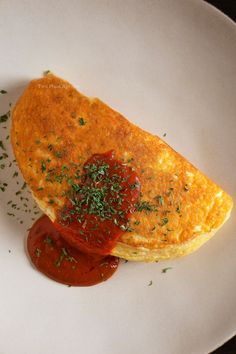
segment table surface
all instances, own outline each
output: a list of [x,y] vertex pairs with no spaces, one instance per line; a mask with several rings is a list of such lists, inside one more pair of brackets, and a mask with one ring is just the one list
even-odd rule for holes
[[[223,12],[233,20],[236,21],[236,0],[204,0],[213,5]],[[235,354],[236,352],[236,336],[234,336],[234,337],[219,348],[210,354]]]

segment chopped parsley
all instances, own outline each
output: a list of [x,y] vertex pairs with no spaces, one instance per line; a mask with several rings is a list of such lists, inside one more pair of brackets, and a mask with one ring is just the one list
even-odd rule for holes
[[62,158],[62,153],[59,151],[55,151],[55,156],[59,158]]
[[24,190],[27,186],[26,182],[24,182],[21,188],[21,190]]
[[180,209],[179,205],[176,209],[176,211],[179,215],[180,213]]
[[6,149],[2,141],[0,139],[0,147],[1,149],[6,151]]
[[120,224],[120,228],[122,231],[131,232],[135,230],[132,228],[127,224],[126,225],[122,224],[121,226]]
[[[95,161],[84,165],[84,174],[80,176],[80,171],[76,169],[75,180],[71,177],[66,180],[71,187],[69,191],[68,196],[73,208],[69,210],[65,207],[61,215],[63,221],[70,221],[72,217],[76,219],[81,223],[86,215],[93,215],[99,217],[101,221],[110,220],[116,225],[120,227],[123,231],[132,232],[133,230],[127,223],[126,212],[123,205],[124,204],[126,195],[130,193],[131,185],[130,188],[124,188],[122,183],[126,182],[128,177],[119,174],[119,168],[122,173],[124,168],[118,164],[112,167],[110,171],[110,165],[104,160]],[[77,183],[76,179],[80,179],[81,183]]]
[[160,196],[158,196],[154,199],[157,199],[158,202],[161,207],[164,203],[164,200],[162,196],[158,195]]
[[71,176],[67,181],[68,185],[72,186],[71,185],[73,184],[73,180]]
[[41,161],[41,171],[44,172],[46,171],[46,165],[44,161]]
[[135,182],[132,186],[131,184],[131,190],[134,190],[138,188],[139,187],[139,183]]
[[[69,254],[68,250],[67,249],[63,247],[61,250],[61,253],[59,257],[54,263],[54,264],[56,267],[60,267],[62,262],[64,259],[67,260],[67,261],[72,263],[73,262],[77,263],[77,260]],[[74,267],[73,269],[75,269]]]
[[163,269],[162,268],[162,273],[165,273],[169,270],[173,268],[171,267],[167,267]]
[[10,116],[10,111],[8,111],[8,112],[0,116],[0,123],[5,123],[8,119]]
[[42,250],[38,248],[36,248],[35,253],[36,257],[40,258],[39,257],[41,256]]
[[136,204],[136,211],[140,212],[144,211],[148,212],[152,212],[157,211],[157,209],[156,205],[151,204],[147,201],[142,201]]
[[169,219],[167,218],[163,218],[161,223],[160,226],[162,226],[166,225],[169,221]]
[[53,245],[53,240],[49,237],[48,236],[44,239],[44,243],[45,243],[51,246]]
[[81,117],[79,119],[79,124],[80,126],[84,126],[86,123],[85,119]]
[[7,153],[3,153],[0,157],[0,160],[8,158],[8,154]]

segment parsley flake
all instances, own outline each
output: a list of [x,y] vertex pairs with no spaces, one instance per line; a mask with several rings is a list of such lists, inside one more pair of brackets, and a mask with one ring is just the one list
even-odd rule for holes
[[162,226],[166,225],[169,221],[169,219],[167,218],[163,218],[160,226]]
[[41,256],[42,250],[38,248],[36,248],[35,253],[36,257],[40,258],[39,257]]
[[10,111],[8,111],[8,112],[0,116],[0,123],[3,123],[7,121],[10,116]]
[[162,206],[164,204],[164,200],[162,196],[160,195],[156,197],[157,200],[160,206]]
[[41,164],[41,171],[44,172],[46,171],[46,165],[44,161],[42,161]]
[[176,209],[176,211],[179,215],[180,213],[180,209],[179,205]]
[[80,126],[84,126],[86,123],[85,119],[81,117],[79,119],[79,124]]
[[165,273],[169,270],[173,268],[171,267],[167,267],[163,269],[162,268],[162,273]]
[[59,151],[55,151],[55,156],[59,158],[62,158],[62,153]]
[[6,151],[6,149],[2,141],[0,141],[0,147],[1,149]]

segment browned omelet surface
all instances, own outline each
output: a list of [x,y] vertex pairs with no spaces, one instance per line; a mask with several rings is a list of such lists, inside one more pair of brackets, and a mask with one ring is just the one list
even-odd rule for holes
[[11,135],[12,143],[16,158],[22,173],[33,194],[43,211],[54,221],[55,211],[63,205],[65,201],[64,193],[68,188],[68,179],[75,169],[74,163],[83,165],[93,154],[115,150],[116,158],[125,162],[134,168],[139,176],[142,188],[142,201],[156,206],[159,211],[155,212],[145,210],[136,212],[132,215],[130,225],[132,231],[124,233],[111,253],[127,259],[150,261],[176,257],[192,252],[211,237],[229,216],[233,205],[231,197],[158,137],[148,133],[131,123],[121,115],[96,98],[89,98],[81,94],[67,82],[51,74],[43,78],[31,82],[14,107]]

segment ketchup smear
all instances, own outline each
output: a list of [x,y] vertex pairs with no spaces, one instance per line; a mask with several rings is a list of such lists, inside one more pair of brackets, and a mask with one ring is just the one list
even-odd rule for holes
[[29,254],[32,261],[38,270],[54,280],[68,285],[79,286],[91,286],[106,280],[116,271],[120,259],[109,255],[122,233],[130,230],[129,223],[129,218],[140,196],[140,183],[137,175],[131,167],[115,159],[113,150],[103,154],[94,154],[84,165],[82,175],[76,178],[81,182],[72,183],[67,200],[62,210],[58,211],[56,222],[52,223],[47,216],[43,216],[36,221],[29,232],[27,244]]

